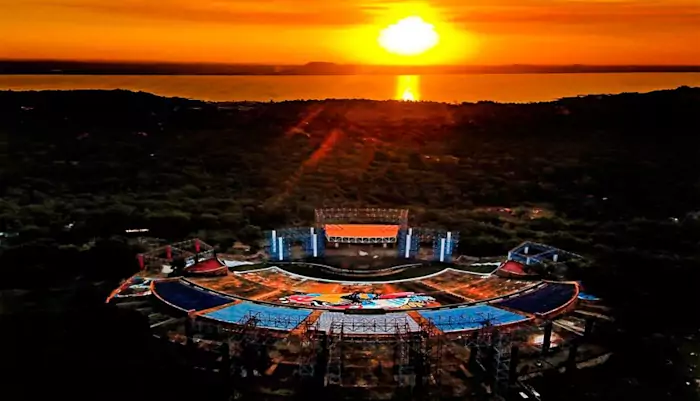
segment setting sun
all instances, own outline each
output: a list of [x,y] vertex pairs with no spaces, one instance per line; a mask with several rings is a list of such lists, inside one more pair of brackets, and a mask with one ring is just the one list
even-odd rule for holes
[[403,19],[389,26],[381,31],[378,39],[381,46],[388,51],[397,55],[410,56],[421,54],[434,47],[439,43],[439,36],[432,24],[425,22],[421,17],[415,16],[411,16]]
[[396,84],[396,94],[395,99],[405,101],[416,101],[420,100],[420,77],[416,75],[410,76],[398,76]]

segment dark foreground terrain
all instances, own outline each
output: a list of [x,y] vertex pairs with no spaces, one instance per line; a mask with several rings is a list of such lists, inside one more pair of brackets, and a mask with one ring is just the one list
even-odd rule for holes
[[525,239],[543,242],[588,256],[591,262],[570,267],[568,274],[614,307],[618,330],[609,340],[615,354],[607,365],[570,378],[549,378],[540,385],[545,400],[693,399],[696,394],[692,366],[698,358],[689,356],[700,327],[696,296],[700,273],[700,89],[681,88],[676,91],[585,97],[528,105],[407,103],[338,100],[276,103],[218,104],[119,91],[99,92],[0,92],[0,271],[3,354],[3,377],[27,398],[39,396],[103,399],[207,399],[204,382],[150,346],[145,322],[102,306],[105,289],[136,270],[135,247],[125,236],[125,229],[148,228],[151,236],[176,240],[193,234],[226,251],[235,239],[254,244],[268,227],[311,223],[314,207],[408,207],[413,223],[461,230],[460,253],[476,256],[498,255]]

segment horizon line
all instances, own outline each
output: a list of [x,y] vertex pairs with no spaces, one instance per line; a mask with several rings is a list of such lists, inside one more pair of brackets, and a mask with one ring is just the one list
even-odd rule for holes
[[386,64],[350,63],[318,60],[301,63],[252,62],[193,61],[120,60],[102,59],[76,59],[36,58],[0,58],[0,63],[87,63],[110,64],[131,64],[135,65],[152,64],[183,65],[241,66],[295,67],[303,67],[316,64],[320,64],[336,66],[371,67],[392,67],[396,68],[407,67],[415,68],[464,67],[581,67],[638,67],[661,68],[700,68],[700,64],[619,64],[569,63],[544,64],[521,63],[516,62],[496,64]]

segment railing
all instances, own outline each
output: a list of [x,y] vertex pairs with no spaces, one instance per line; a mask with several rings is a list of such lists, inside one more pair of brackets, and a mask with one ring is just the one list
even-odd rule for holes
[[362,275],[382,273],[386,273],[402,269],[413,267],[418,267],[423,266],[423,263],[413,263],[400,265],[377,269],[362,271],[351,269],[346,269],[334,267],[329,265],[325,265],[316,263],[296,262],[287,262],[283,261],[281,262],[277,262],[277,264],[281,264],[304,265],[310,266],[321,267],[325,269],[336,273],[340,273],[354,275]]

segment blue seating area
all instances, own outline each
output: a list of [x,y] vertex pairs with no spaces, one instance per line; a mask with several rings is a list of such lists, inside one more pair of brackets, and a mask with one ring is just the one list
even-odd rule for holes
[[438,328],[444,332],[450,332],[471,330],[481,328],[485,321],[489,321],[491,325],[498,326],[527,320],[528,317],[497,308],[487,305],[476,305],[472,306],[449,309],[428,310],[419,312],[424,318],[429,320]]
[[586,301],[598,301],[601,299],[593,295],[581,292],[580,292],[577,298]]
[[515,298],[508,299],[498,303],[497,305],[529,313],[533,313],[545,314],[567,304],[576,294],[576,285],[567,283],[548,283],[534,291]]
[[157,295],[165,301],[175,306],[184,310],[203,310],[223,305],[234,301],[228,298],[205,291],[183,283],[179,281],[157,281],[154,286],[154,290]]
[[256,327],[287,331],[292,330],[311,314],[313,310],[305,309],[300,309],[272,306],[244,302],[214,311],[203,316],[226,322],[235,323],[244,323],[247,318],[254,316],[258,319]]

